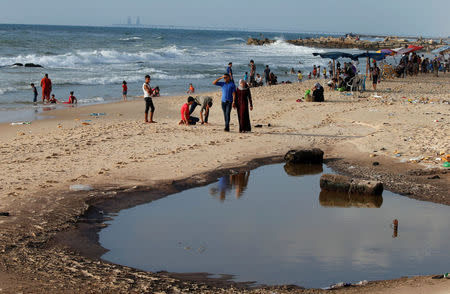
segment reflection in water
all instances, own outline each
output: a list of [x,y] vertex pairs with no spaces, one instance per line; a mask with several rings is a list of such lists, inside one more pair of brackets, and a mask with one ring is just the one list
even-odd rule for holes
[[370,208],[380,208],[383,202],[383,197],[380,195],[370,195],[350,194],[335,192],[325,191],[321,191],[319,197],[320,204],[324,207],[347,207]]
[[[103,247],[109,250],[102,258],[120,264],[150,271],[166,270],[170,272],[187,273],[202,272],[233,275],[233,280],[238,282],[251,281],[267,285],[292,284],[308,287],[325,287],[339,282],[388,279],[408,275],[429,275],[447,271],[450,263],[450,238],[446,238],[450,233],[450,211],[448,206],[418,201],[384,191],[383,197],[347,195],[320,192],[320,175],[307,175],[299,177],[287,176],[283,170],[284,163],[259,168],[248,172],[224,177],[211,185],[189,189],[149,203],[121,211],[108,222],[108,226],[100,231],[99,241]],[[395,227],[394,219],[402,220],[402,236]],[[323,166],[324,172],[331,173],[330,168]],[[380,207],[373,210],[366,207]],[[320,193],[320,204],[317,199]]]
[[284,165],[284,169],[287,174],[291,176],[297,176],[314,175],[319,174],[323,172],[323,167],[320,163],[320,165],[299,164],[298,164],[287,163]]
[[219,200],[224,201],[228,192],[230,192],[234,187],[235,191],[235,195],[238,200],[244,193],[247,187],[250,175],[250,171],[246,171],[248,172],[243,172],[226,176],[221,177],[218,181],[218,186],[210,189],[210,194],[215,196],[219,193]]

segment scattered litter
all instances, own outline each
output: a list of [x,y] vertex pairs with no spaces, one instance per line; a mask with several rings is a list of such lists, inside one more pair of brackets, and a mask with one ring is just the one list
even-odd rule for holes
[[444,273],[446,274],[435,276],[433,276],[432,279],[441,279],[445,278],[449,279],[450,277],[450,273]]
[[355,285],[360,286],[362,286],[368,284],[368,281],[366,280],[362,280],[364,281],[361,281],[355,284]]
[[83,120],[83,122],[91,122],[93,120]]
[[102,116],[106,115],[106,113],[91,113],[90,116]]
[[330,286],[329,289],[337,289],[345,287],[347,287],[351,286],[351,283],[347,283],[341,282]]
[[297,99],[296,102],[303,102],[303,100],[301,99]]
[[26,121],[24,122],[13,122],[9,125],[15,126],[13,125],[31,125],[31,122]]
[[380,164],[380,163],[376,161],[371,164],[374,166],[379,166]]
[[431,176],[426,179],[440,179],[440,176],[438,175],[433,175],[435,176]]
[[86,122],[82,122],[82,125],[90,125],[90,123]]
[[89,191],[93,190],[93,187],[89,185],[83,185],[79,184],[77,185],[72,185],[69,187],[70,191]]
[[446,161],[448,162],[443,163],[443,167],[448,168],[450,168],[450,162]]
[[372,96],[375,98],[381,98],[383,97],[375,94]]
[[417,156],[419,157],[410,158],[409,160],[410,162],[414,162],[416,163],[421,161],[425,158],[422,156]]
[[10,216],[10,213],[8,212],[0,212],[0,216]]

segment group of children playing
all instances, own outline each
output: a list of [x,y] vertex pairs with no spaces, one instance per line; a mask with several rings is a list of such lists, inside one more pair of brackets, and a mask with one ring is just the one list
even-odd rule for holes
[[[60,102],[56,99],[55,94],[51,94],[51,96],[49,97],[44,97],[42,98],[42,102],[45,104],[55,104],[59,103],[68,104],[77,104],[77,99],[74,95],[74,93],[75,92],[71,91],[67,102]],[[36,104],[37,102],[37,98],[38,94],[37,89],[34,83],[31,83],[30,85],[32,89],[34,97],[33,99],[33,103]]]

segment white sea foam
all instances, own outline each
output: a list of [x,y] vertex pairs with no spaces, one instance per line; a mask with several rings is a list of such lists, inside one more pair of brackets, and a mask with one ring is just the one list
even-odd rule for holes
[[58,55],[38,55],[34,54],[26,55],[20,55],[13,57],[0,57],[0,66],[10,65],[17,62],[24,63],[36,63],[46,67],[61,68],[83,66],[95,64],[114,64],[140,62],[162,61],[168,59],[173,59],[184,55],[188,51],[185,49],[179,49],[177,46],[173,45],[158,49],[152,49],[147,52],[143,51],[137,52],[121,52],[114,50],[103,50],[79,51]]
[[238,37],[230,37],[232,38],[228,38],[218,41],[221,42],[232,42],[239,41],[243,42],[247,41],[242,38]]
[[129,41],[142,40],[142,38],[138,37],[130,37],[126,38],[121,38],[118,40],[125,41]]
[[86,104],[97,103],[103,102],[106,100],[102,97],[95,97],[91,98],[86,98],[80,99],[79,98],[78,103]]
[[1,87],[0,90],[0,95],[4,95],[3,94],[16,91],[18,89],[11,87]]

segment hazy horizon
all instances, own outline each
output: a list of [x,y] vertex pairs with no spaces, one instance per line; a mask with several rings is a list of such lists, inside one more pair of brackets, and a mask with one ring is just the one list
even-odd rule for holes
[[275,2],[267,0],[249,1],[228,0],[227,2],[194,0],[190,1],[174,0],[163,1],[130,0],[126,3],[116,0],[80,0],[74,5],[54,0],[40,0],[38,8],[32,0],[4,0],[0,14],[0,23],[9,24],[53,25],[110,26],[127,23],[128,16],[132,18],[132,23],[136,23],[136,17],[140,17],[140,23],[147,26],[167,26],[215,29],[232,29],[248,31],[300,32],[344,33],[349,32],[365,34],[425,36],[442,37],[447,38],[450,34],[450,21],[447,14],[450,9],[450,1],[434,0],[427,2],[400,0],[395,1],[379,0],[374,4],[353,0],[343,0],[338,3],[331,0],[319,0],[312,2],[285,0]]

